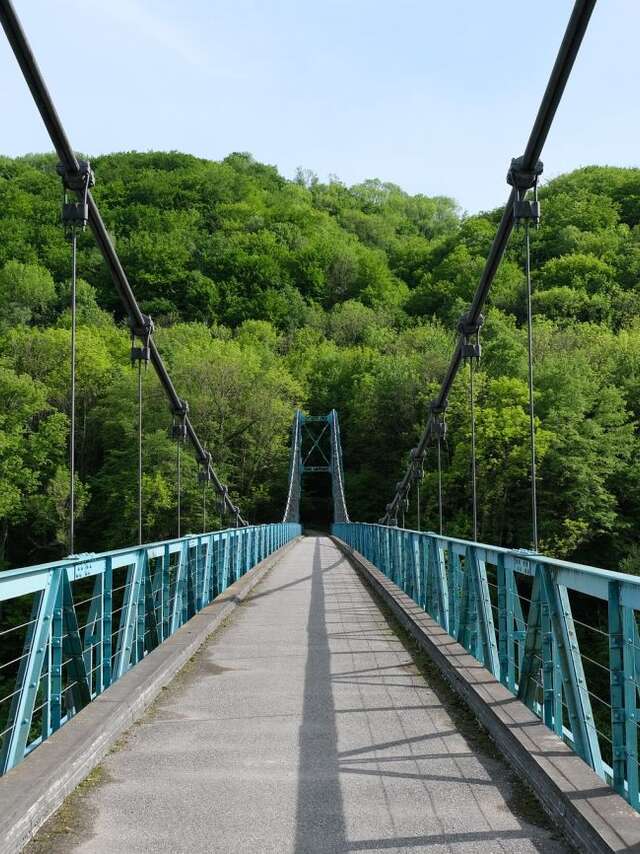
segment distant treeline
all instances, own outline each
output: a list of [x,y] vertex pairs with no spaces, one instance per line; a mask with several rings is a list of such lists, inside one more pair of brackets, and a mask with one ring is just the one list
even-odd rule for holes
[[[296,405],[310,412],[340,411],[348,505],[354,519],[377,520],[418,436],[454,345],[456,321],[469,305],[501,212],[465,216],[450,198],[407,195],[397,186],[374,180],[348,187],[336,180],[325,185],[303,170],[292,182],[244,153],[214,163],[178,153],[124,153],[95,158],[96,198],[140,304],[155,320],[157,342],[219,471],[250,520],[277,520],[285,503],[290,422]],[[536,408],[538,432],[541,549],[551,554],[640,572],[638,541],[640,510],[640,170],[588,167],[552,181],[541,192],[543,223],[533,237]],[[53,559],[65,553],[68,521],[69,303],[70,248],[60,225],[61,190],[52,155],[0,160],[0,568]],[[135,541],[137,535],[136,376],[129,363],[129,335],[116,294],[89,232],[80,240],[78,366],[78,550],[97,550]],[[493,288],[483,333],[483,357],[477,379],[480,539],[511,546],[530,545],[526,334],[521,234],[515,233]],[[171,417],[151,369],[144,376],[144,531],[147,541],[175,534],[175,447],[168,433]],[[450,534],[470,535],[469,423],[464,372],[451,395],[445,465],[445,526]],[[192,456],[184,454],[183,530],[201,530],[203,497]],[[434,461],[429,455],[422,492],[423,529],[437,526]],[[208,528],[220,522],[211,496]],[[405,522],[416,525],[414,501]]]

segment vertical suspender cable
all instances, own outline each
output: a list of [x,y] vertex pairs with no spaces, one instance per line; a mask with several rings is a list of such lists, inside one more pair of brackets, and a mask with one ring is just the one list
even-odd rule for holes
[[75,549],[75,483],[76,465],[75,444],[76,422],[76,334],[77,312],[77,230],[74,224],[71,229],[72,261],[71,296],[71,364],[70,369],[71,373],[70,430],[70,503],[69,542],[70,553],[73,554]]
[[[146,370],[150,357],[150,340],[154,327],[151,318],[144,314],[142,327],[131,326],[131,366],[137,366],[137,446],[137,478],[138,500],[137,514],[139,544],[143,543],[143,393],[142,370],[143,363]],[[136,337],[140,337],[140,345],[136,345]]]
[[[181,400],[179,405],[174,410],[174,417],[172,429],[172,435],[176,440],[176,499],[177,521],[177,537],[180,538],[181,534],[181,500],[182,496],[181,481],[181,444],[187,440],[187,423],[189,410],[189,406],[186,400]],[[203,458],[209,466],[209,459],[206,455]]]
[[443,500],[442,479],[441,456],[441,438],[438,434],[437,443],[437,455],[438,477],[438,494],[439,516],[439,531],[440,535],[443,535]]
[[176,443],[176,464],[177,486],[177,537],[180,538],[181,534],[181,441],[179,438]]
[[142,360],[138,360],[137,394],[138,398],[138,540],[141,545],[143,541],[142,512],[143,492],[143,466],[142,453],[143,447],[142,443],[143,423],[142,381]]
[[530,224],[528,220],[525,224],[525,262],[527,297],[528,356],[529,411],[530,417],[531,484],[532,536],[533,550],[538,551],[537,490],[536,478],[537,472],[535,410],[534,397],[533,354],[532,291],[530,253]]
[[[529,418],[530,434],[530,458],[532,543],[534,550],[538,551],[537,492],[536,478],[537,474],[533,360],[533,331],[530,231],[531,223],[537,226],[540,221],[540,206],[537,193],[539,177],[543,170],[543,163],[539,160],[532,169],[523,169],[522,158],[513,158],[507,178],[508,182],[513,186],[516,194],[513,207],[513,218],[516,228],[523,224],[524,228],[525,271],[527,311],[528,373]],[[527,192],[533,189],[533,199],[527,199]]]
[[[62,220],[65,230],[65,234],[70,237],[72,252],[71,291],[70,300],[71,306],[71,352],[70,379],[71,383],[70,394],[70,437],[69,446],[70,468],[70,492],[69,547],[72,554],[75,550],[75,526],[76,504],[75,498],[76,458],[75,440],[76,436],[76,342],[77,320],[77,239],[78,229],[84,230],[88,221],[88,204],[89,190],[94,182],[93,172],[88,161],[78,161],[72,174],[62,162],[58,164],[57,171],[62,179],[63,190]],[[69,191],[74,191],[79,194],[80,202],[69,202]]]
[[206,516],[207,512],[206,497],[207,484],[206,481],[203,485],[203,519],[202,530],[204,534],[206,531]]
[[417,530],[419,531],[421,530],[420,511],[421,513],[420,502],[420,478],[418,478],[416,484],[417,506]]
[[478,525],[477,502],[477,484],[476,461],[476,431],[474,389],[474,370],[473,357],[469,361],[469,378],[470,406],[471,428],[471,464],[472,486],[473,526],[473,533],[474,541],[478,542]]

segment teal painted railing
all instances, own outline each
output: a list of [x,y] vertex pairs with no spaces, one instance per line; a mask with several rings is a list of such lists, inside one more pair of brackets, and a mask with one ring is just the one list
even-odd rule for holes
[[638,781],[638,703],[640,691],[640,640],[637,623],[640,606],[640,577],[549,558],[533,552],[507,549],[448,537],[373,524],[334,524],[332,533],[370,561],[405,592],[574,749],[602,777],[636,808],[640,809]]
[[279,523],[232,529],[97,554],[74,556],[59,562],[0,572],[0,773],[4,773],[167,638],[230,585],[267,556],[301,533],[300,525]]

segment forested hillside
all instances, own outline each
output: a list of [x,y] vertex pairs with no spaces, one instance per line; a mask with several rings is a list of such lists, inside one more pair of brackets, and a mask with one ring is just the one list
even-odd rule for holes
[[[399,187],[373,180],[350,188],[335,180],[325,185],[303,171],[293,182],[247,155],[235,154],[218,163],[174,153],[127,153],[95,158],[96,198],[140,304],[155,320],[159,347],[224,480],[250,520],[278,519],[285,502],[290,421],[296,404],[311,413],[339,410],[344,451],[347,499],[353,518],[373,521],[380,516],[418,436],[455,341],[455,326],[475,289],[500,213],[463,216],[452,199],[406,195]],[[638,423],[640,404],[640,170],[589,167],[551,181],[541,192],[543,221],[533,240],[541,550],[610,567],[640,570],[640,477]],[[68,510],[69,293],[70,249],[60,225],[61,188],[52,156],[0,159],[0,568],[51,559],[64,555]],[[78,366],[79,551],[101,549],[136,541],[136,376],[129,363],[129,334],[110,280],[88,232],[80,240]],[[516,232],[495,283],[483,333],[483,359],[478,377],[480,540],[516,546],[529,545],[528,432],[522,236]],[[145,374],[144,458],[145,540],[175,534],[175,447],[168,434],[170,415],[151,369]],[[447,533],[470,534],[469,426],[464,375],[459,376],[450,404],[445,483]],[[201,530],[202,498],[194,461],[185,453],[184,530]],[[436,527],[434,460],[426,460],[422,528]],[[406,524],[416,524],[413,504]]]

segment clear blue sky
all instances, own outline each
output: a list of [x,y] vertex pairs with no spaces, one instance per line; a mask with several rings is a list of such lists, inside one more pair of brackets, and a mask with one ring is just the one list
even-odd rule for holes
[[[331,173],[350,184],[372,176],[394,182],[411,192],[452,195],[469,212],[500,205],[506,197],[505,173],[511,156],[521,154],[572,5],[572,0],[358,0],[54,0],[14,0],[75,149],[92,154],[121,150],[177,149],[217,160],[232,151],[248,151],[292,177],[298,165],[313,170],[324,181]],[[599,0],[544,155],[546,178],[585,164],[640,165],[640,72],[637,58],[640,29],[640,0]],[[3,108],[0,153],[14,155],[51,149],[47,137],[4,38],[0,42],[0,92]]]

